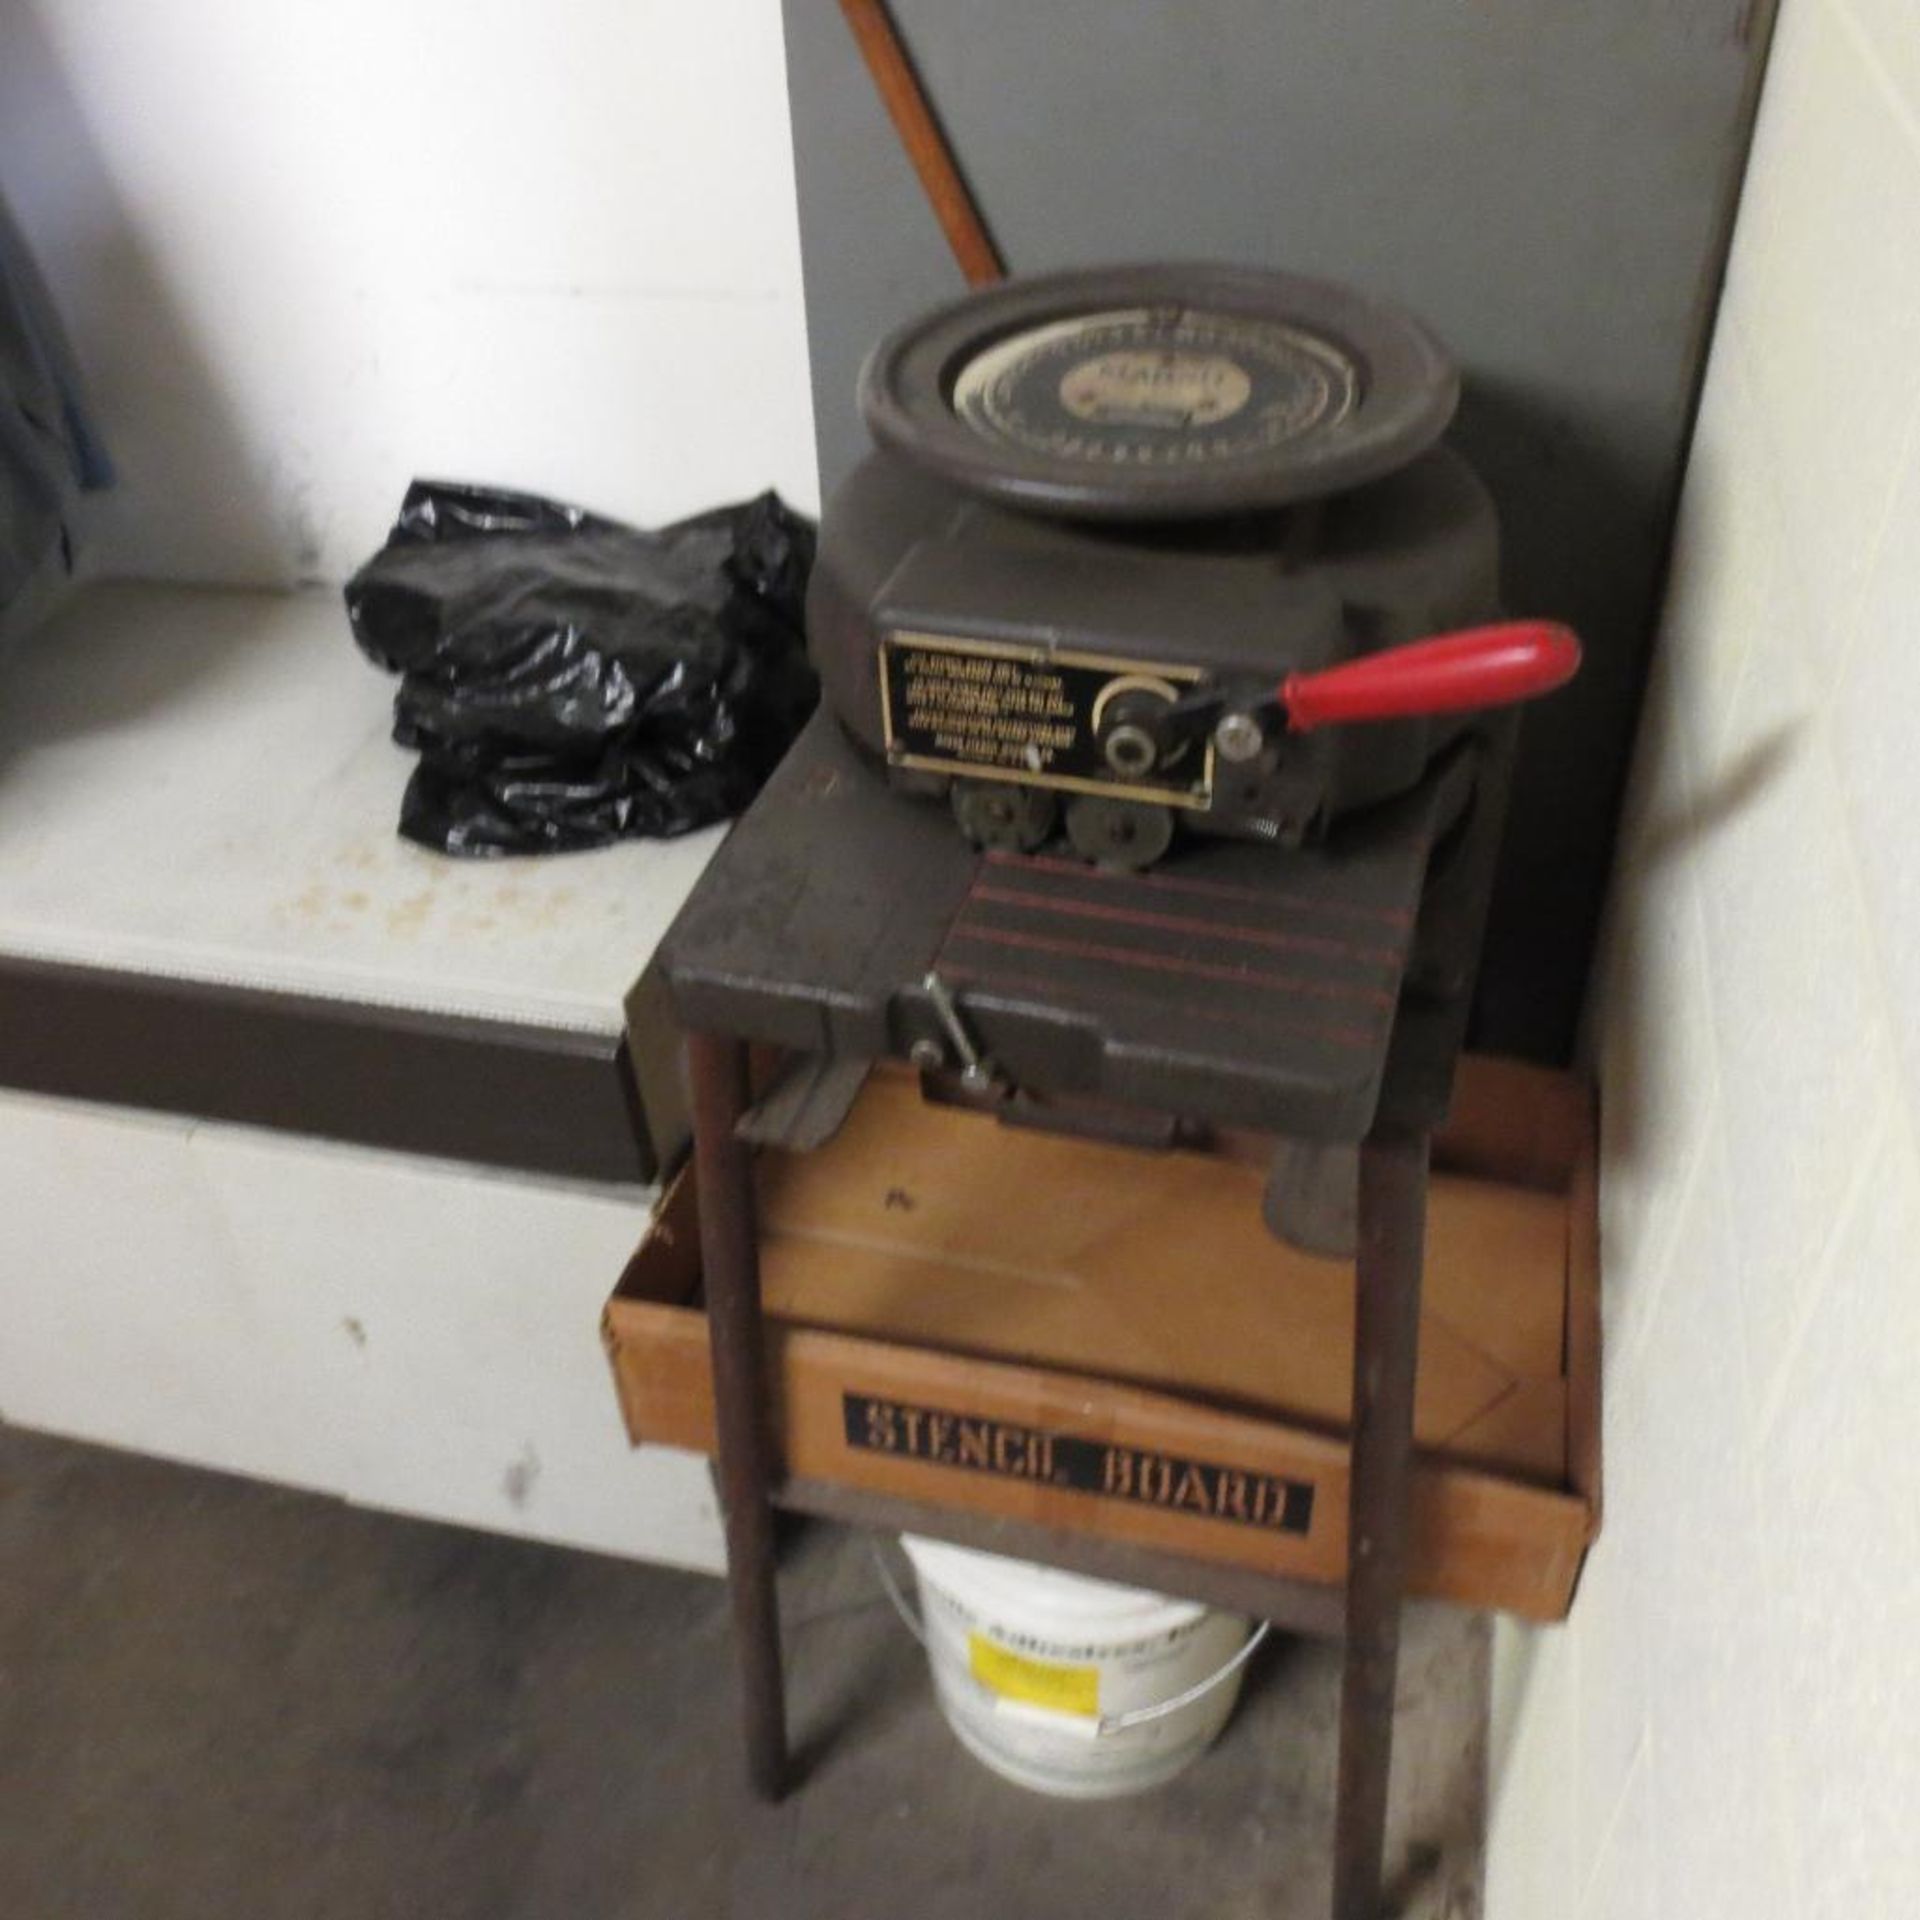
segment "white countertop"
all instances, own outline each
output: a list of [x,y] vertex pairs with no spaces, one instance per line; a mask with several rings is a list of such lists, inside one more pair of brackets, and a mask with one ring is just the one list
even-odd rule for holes
[[594,853],[507,860],[456,860],[401,841],[395,823],[413,757],[389,741],[393,683],[354,648],[338,592],[270,593],[115,583],[87,588],[0,661],[0,953],[601,1033],[620,1032],[623,1000],[719,839],[718,829],[670,842],[632,842]]

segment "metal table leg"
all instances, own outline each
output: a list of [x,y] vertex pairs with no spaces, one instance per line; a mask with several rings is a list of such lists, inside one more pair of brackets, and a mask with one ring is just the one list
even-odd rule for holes
[[1413,1422],[1429,1146],[1425,1134],[1377,1133],[1363,1145],[1360,1165],[1349,1562],[1334,1859],[1333,1920],[1379,1920],[1401,1612],[1406,1570]]
[[687,1041],[702,1258],[710,1326],[720,1488],[728,1553],[728,1576],[741,1683],[749,1776],[756,1794],[773,1801],[784,1792],[788,1758],[777,1598],[772,1506],[773,1462],[767,1415],[757,1237],[750,1151],[735,1135],[749,1102],[748,1059],[745,1043],[725,1036],[695,1032]]

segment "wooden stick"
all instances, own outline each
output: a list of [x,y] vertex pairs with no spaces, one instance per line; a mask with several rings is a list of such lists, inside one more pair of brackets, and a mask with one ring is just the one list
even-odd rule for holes
[[841,8],[866,65],[961,270],[970,287],[990,284],[1006,277],[1002,261],[898,33],[885,0],[840,0]]

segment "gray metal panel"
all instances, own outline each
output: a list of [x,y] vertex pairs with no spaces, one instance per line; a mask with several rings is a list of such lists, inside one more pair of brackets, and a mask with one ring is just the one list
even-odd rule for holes
[[[1492,485],[1506,526],[1508,602],[1516,609],[1571,618],[1589,639],[1589,666],[1577,691],[1530,716],[1483,974],[1484,1039],[1507,1049],[1555,1055],[1569,1043],[1605,876],[1699,360],[1771,7],[1762,0],[1284,0],[967,0],[894,0],[897,19],[1012,269],[1033,271],[1101,261],[1215,257],[1326,275],[1402,301],[1429,321],[1463,362],[1467,397],[1453,437]],[[853,402],[860,359],[886,328],[962,286],[836,9],[824,0],[786,0],[789,71],[822,481],[834,486],[866,444]]]

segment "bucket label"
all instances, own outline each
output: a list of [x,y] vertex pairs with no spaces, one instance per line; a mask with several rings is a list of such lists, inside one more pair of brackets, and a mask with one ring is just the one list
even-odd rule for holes
[[1011,1651],[976,1630],[968,1635],[969,1667],[974,1679],[996,1698],[1086,1718],[1099,1717],[1098,1671],[1096,1666],[1049,1662]]
[[1312,1483],[989,1417],[960,1414],[847,1391],[842,1397],[845,1440],[850,1449],[1055,1486],[1231,1523],[1304,1536],[1311,1530],[1315,1491]]

